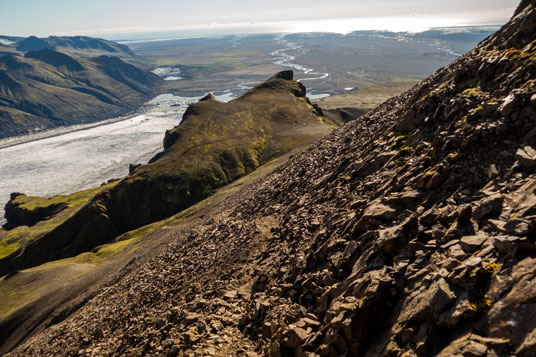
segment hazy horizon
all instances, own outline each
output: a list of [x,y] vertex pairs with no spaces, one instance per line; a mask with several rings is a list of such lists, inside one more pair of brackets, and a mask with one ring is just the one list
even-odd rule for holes
[[81,2],[61,0],[42,2],[35,0],[18,1],[3,0],[3,10],[0,14],[0,35],[15,36],[83,35],[101,37],[113,40],[127,40],[184,37],[192,37],[234,34],[312,32],[324,32],[347,33],[360,30],[380,30],[418,32],[431,28],[444,27],[498,25],[504,24],[512,15],[519,0],[479,0],[468,3],[462,0],[434,1],[413,0],[409,1],[380,0],[370,1],[348,0],[335,0],[328,3],[317,0],[297,0],[290,5],[284,0],[274,0],[269,3],[258,4],[243,0],[230,0],[225,2],[210,0],[200,3],[166,0],[154,0],[151,4],[138,0],[127,0]]

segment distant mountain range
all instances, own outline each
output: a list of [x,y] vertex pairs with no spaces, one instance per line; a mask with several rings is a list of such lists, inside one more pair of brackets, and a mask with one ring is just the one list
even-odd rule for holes
[[157,89],[161,81],[159,77],[145,70],[142,65],[134,66],[143,62],[125,46],[109,41],[85,37],[51,37],[42,39],[32,36],[25,39],[9,37],[0,37],[4,45],[0,44],[0,138],[61,126],[92,122],[123,114],[135,108],[157,94]]
[[156,94],[156,89],[161,81],[159,77],[125,62],[118,58],[104,55],[93,58],[78,58],[50,49],[27,52],[24,56],[12,55],[0,57],[0,138],[60,126],[92,122],[120,115],[142,104]]
[[73,36],[69,37],[65,36],[51,36],[47,38],[39,38],[35,36],[31,36],[26,38],[20,37],[4,36],[0,36],[0,55],[13,54],[23,55],[24,53],[46,49],[52,49],[79,57],[93,57],[101,55],[108,55],[118,57],[125,61],[142,67],[145,65],[143,61],[131,51],[129,47],[112,41],[84,36]]

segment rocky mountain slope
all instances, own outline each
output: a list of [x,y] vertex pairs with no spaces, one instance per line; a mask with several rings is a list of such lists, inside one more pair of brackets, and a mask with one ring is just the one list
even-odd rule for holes
[[28,339],[8,355],[150,355],[177,356],[213,355],[330,356],[534,356],[536,352],[536,268],[535,204],[536,130],[536,3],[524,0],[512,20],[478,47],[411,90],[325,137],[265,177],[247,186],[189,223],[153,232],[162,242],[159,250],[139,256],[89,296],[48,323],[48,327]]
[[[284,71],[229,103],[219,102],[211,94],[188,108],[180,125],[167,133],[164,140],[164,151],[154,157],[147,165],[133,166],[131,175],[104,189],[93,191],[93,196],[88,197],[82,193],[48,199],[14,195],[6,207],[7,230],[0,231],[0,261],[0,275],[5,275],[15,270],[29,268],[49,261],[68,257],[88,251],[124,233],[173,215],[210,196],[214,190],[249,173],[265,163],[297,147],[309,144],[328,133],[332,127],[320,116],[305,96],[305,87],[292,79],[293,71]],[[27,227],[35,225],[35,229],[28,231]],[[78,199],[81,194],[85,201]],[[73,206],[72,201],[79,202]]]
[[79,58],[51,49],[42,49],[37,51],[27,52],[24,56],[10,55],[0,57],[0,138],[22,134],[34,131],[68,125],[92,122],[123,114],[137,107],[155,95],[161,82],[156,75],[124,62],[119,58],[105,55],[92,58]]
[[132,52],[128,46],[111,41],[102,39],[83,36],[50,36],[47,38],[39,38],[35,36],[30,36],[26,38],[14,37],[0,36],[0,40],[4,40],[0,44],[0,52],[23,55],[28,52],[37,51],[45,49],[53,49],[77,57],[95,57],[105,55],[119,57],[124,61],[133,64],[139,65],[144,63],[141,59]]

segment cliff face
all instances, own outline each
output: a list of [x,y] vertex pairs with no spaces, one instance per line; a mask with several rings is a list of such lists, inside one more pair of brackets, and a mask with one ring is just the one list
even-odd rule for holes
[[[278,356],[433,356],[534,356],[536,352],[534,315],[536,311],[536,178],[533,171],[536,166],[536,7],[533,1],[525,1],[509,24],[466,55],[406,93],[391,100],[321,140],[261,180],[245,188],[191,224],[161,233],[169,242],[157,255],[133,262],[120,277],[60,323],[43,331],[14,351],[12,355],[101,355],[240,355],[245,353]],[[173,131],[167,136],[170,143],[183,137]]]
[[37,130],[48,129],[61,126],[92,122],[109,118],[123,114],[139,106],[156,94],[161,81],[157,76],[124,62],[117,57],[101,56],[90,58],[77,58],[62,52],[46,48],[36,51],[28,52],[24,56],[12,55],[0,57],[0,138],[28,133]]

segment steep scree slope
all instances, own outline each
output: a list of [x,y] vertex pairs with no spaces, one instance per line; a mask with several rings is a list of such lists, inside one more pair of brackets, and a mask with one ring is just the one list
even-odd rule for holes
[[506,26],[469,53],[409,91],[324,138],[261,181],[247,187],[187,229],[169,232],[173,240],[154,258],[136,261],[118,282],[111,284],[73,315],[20,346],[12,355],[215,355],[330,356],[452,356],[534,356],[536,352],[535,334],[536,292],[536,176],[536,131],[534,127],[536,107],[536,9],[533,1],[523,1],[524,6]]

